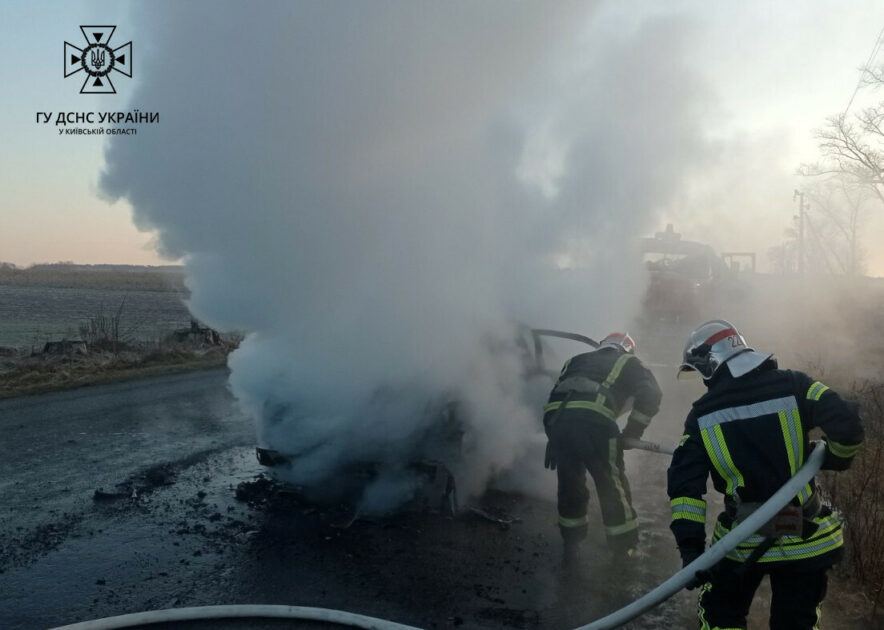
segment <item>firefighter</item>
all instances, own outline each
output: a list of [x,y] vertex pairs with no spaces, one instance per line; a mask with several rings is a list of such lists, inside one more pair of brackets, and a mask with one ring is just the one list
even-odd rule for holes
[[[589,496],[585,481],[586,471],[593,477],[598,495],[608,543],[616,557],[631,557],[638,539],[638,524],[624,467],[622,437],[640,438],[651,419],[659,410],[661,391],[654,376],[635,355],[635,343],[627,333],[612,333],[604,338],[597,350],[575,356],[566,362],[544,408],[544,425],[548,439],[545,466],[558,472],[558,522],[563,541],[563,558],[566,569],[575,567],[580,542],[586,537],[588,528],[587,507]],[[622,434],[615,421],[632,397],[632,409]]]
[[[679,376],[693,373],[702,376],[708,391],[694,403],[686,419],[684,432],[667,473],[672,516],[671,526],[685,567],[704,552],[707,477],[711,475],[714,488],[724,495],[725,510],[719,515],[711,540],[715,543],[768,499],[798,471],[812,448],[807,434],[816,427],[824,433],[827,444],[823,469],[847,470],[864,437],[856,405],[845,401],[829,387],[799,371],[780,370],[773,354],[755,352],[733,325],[723,320],[712,320],[693,330],[685,346]],[[814,481],[809,482],[778,515],[732,551],[710,571],[699,572],[690,588],[700,587],[698,611],[702,629],[745,629],[752,597],[765,574],[771,583],[770,629],[817,629],[827,582],[827,571],[842,557],[842,521],[838,514],[821,501]]]

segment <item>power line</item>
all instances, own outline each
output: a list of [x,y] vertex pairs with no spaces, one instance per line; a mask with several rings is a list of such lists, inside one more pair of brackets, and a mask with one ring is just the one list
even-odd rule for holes
[[882,36],[884,36],[884,28],[883,26],[875,41],[875,43],[868,59],[864,66],[859,78],[856,86],[844,111],[845,117],[854,100],[857,93],[861,86],[863,77],[868,68],[870,68],[872,62],[880,50],[882,42]]

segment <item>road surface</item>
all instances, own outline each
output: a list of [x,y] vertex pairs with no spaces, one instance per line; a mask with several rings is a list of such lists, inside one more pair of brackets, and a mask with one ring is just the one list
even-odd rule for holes
[[[226,370],[214,370],[0,401],[0,628],[28,630],[150,609],[221,604],[288,604],[341,609],[426,628],[570,628],[591,621],[646,592],[680,566],[668,528],[668,502],[664,493],[666,457],[648,453],[626,453],[643,530],[641,558],[630,567],[613,566],[604,549],[600,524],[590,532],[583,569],[576,575],[564,575],[559,567],[559,542],[553,503],[492,490],[480,502],[487,511],[518,520],[506,528],[467,511],[453,518],[435,514],[406,514],[380,521],[359,520],[347,529],[339,528],[339,513],[308,504],[290,494],[263,493],[255,481],[262,472],[254,457],[254,429],[226,389]],[[635,628],[693,628],[693,594],[683,593],[629,626]],[[664,441],[679,433],[678,421],[653,425],[649,438]],[[187,627],[279,628],[279,622],[236,623]],[[249,492],[237,499],[237,487],[244,481]],[[598,508],[593,499],[589,516],[598,520]],[[672,406],[684,405],[678,396],[670,398]],[[844,628],[863,628],[855,619]],[[754,614],[765,614],[762,600]]]

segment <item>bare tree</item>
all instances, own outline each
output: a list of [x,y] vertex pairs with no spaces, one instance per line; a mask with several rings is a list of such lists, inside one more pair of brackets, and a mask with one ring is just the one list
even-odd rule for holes
[[[884,126],[884,100],[874,105],[863,109],[859,113],[849,116],[847,112],[828,118],[824,127],[816,131],[815,136],[820,142],[821,161],[810,164],[803,164],[799,170],[799,174],[816,177],[833,175],[843,178],[849,183],[867,188],[880,201],[884,202]],[[877,68],[868,67],[862,68],[860,85],[873,90],[884,86],[884,65]]]
[[810,164],[802,164],[798,174],[811,177],[835,177],[842,178],[849,184],[866,188],[880,201],[884,203],[884,130],[881,126],[884,119],[884,102],[876,106],[865,109],[849,121],[845,113],[828,119],[826,126],[815,133],[816,138],[820,141],[821,161]]
[[824,180],[815,182],[804,188],[812,213],[807,218],[811,233],[817,244],[817,248],[832,273],[851,275],[857,275],[864,271],[863,259],[864,254],[860,241],[862,225],[868,215],[869,203],[875,199],[869,187],[856,184],[847,177],[840,174]]

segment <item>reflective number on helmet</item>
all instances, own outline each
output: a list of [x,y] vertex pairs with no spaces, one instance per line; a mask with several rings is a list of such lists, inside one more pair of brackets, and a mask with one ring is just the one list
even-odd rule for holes
[[745,345],[739,336],[729,336],[728,339],[731,343],[733,348],[739,347]]

